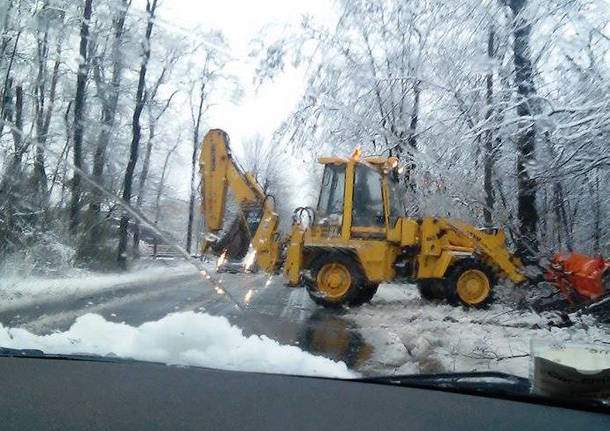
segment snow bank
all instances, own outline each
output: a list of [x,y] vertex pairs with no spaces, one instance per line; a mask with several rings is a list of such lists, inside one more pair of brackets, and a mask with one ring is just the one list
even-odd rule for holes
[[184,262],[173,266],[157,266],[146,268],[140,268],[134,271],[123,273],[110,273],[104,274],[81,271],[75,271],[65,278],[46,278],[0,275],[0,311],[13,308],[31,305],[67,296],[77,296],[127,285],[161,281],[199,273],[191,264]]
[[374,362],[392,366],[396,372],[401,374],[476,371],[501,371],[522,376],[529,375],[530,339],[577,343],[608,343],[610,339],[610,326],[599,323],[589,316],[573,317],[573,325],[569,327],[558,327],[553,324],[552,315],[540,315],[530,311],[514,310],[503,304],[494,304],[487,310],[466,309],[422,300],[415,286],[383,284],[370,304],[351,311],[347,317],[355,321],[368,342],[375,346]]
[[245,337],[240,329],[231,325],[226,318],[191,312],[172,313],[157,321],[145,323],[137,327],[106,321],[101,315],[87,314],[78,318],[69,330],[42,336],[36,335],[20,328],[6,328],[0,325],[0,347],[39,349],[47,353],[72,354],[116,355],[120,357],[171,364],[202,366],[222,369],[346,378],[357,377],[343,362],[337,362],[307,353],[294,346],[282,345],[264,336]]

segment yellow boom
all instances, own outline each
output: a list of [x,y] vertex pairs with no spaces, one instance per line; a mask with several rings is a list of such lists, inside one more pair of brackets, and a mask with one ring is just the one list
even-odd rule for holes
[[[280,247],[277,236],[278,217],[275,211],[273,200],[266,197],[262,189],[254,177],[250,174],[241,170],[231,155],[228,136],[223,130],[213,129],[208,132],[204,139],[199,162],[202,175],[202,192],[204,197],[202,205],[206,227],[213,234],[221,230],[223,226],[226,203],[227,188],[230,188],[240,209],[240,216],[247,230],[250,242],[255,252],[258,265],[264,270],[268,272],[275,270],[279,260]],[[208,244],[204,241],[203,249],[207,248]]]

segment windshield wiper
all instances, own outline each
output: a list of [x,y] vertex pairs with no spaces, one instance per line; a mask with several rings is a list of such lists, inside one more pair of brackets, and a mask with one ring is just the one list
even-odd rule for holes
[[3,357],[44,357],[45,353],[41,350],[35,349],[17,349],[2,347],[0,347],[0,356]]
[[428,389],[506,399],[525,402],[588,410],[606,413],[610,413],[610,405],[607,400],[603,400],[588,398],[559,398],[549,397],[532,393],[530,379],[499,372],[463,372],[459,373],[425,374],[419,375],[393,375],[355,379],[360,382],[393,385],[416,388]]
[[531,385],[529,379],[499,372],[463,372],[461,373],[425,374],[419,375],[392,375],[376,377],[370,377],[359,379],[364,382],[390,384],[401,386],[430,388],[461,389],[470,389],[483,392],[491,390],[504,392],[512,394],[529,394]]
[[54,359],[65,360],[84,361],[107,362],[139,362],[135,360],[127,358],[122,358],[115,356],[103,356],[83,354],[59,354],[45,353],[44,351],[37,349],[17,349],[4,347],[0,347],[0,357],[30,358],[39,359]]

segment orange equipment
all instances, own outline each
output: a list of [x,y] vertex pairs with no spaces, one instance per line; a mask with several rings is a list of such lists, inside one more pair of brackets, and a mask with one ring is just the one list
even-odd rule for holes
[[552,260],[550,265],[545,274],[545,279],[559,289],[573,307],[580,303],[594,301],[599,299],[605,294],[610,293],[610,270],[610,260],[605,259],[601,256],[597,257],[592,257],[573,252],[568,254],[557,253]]

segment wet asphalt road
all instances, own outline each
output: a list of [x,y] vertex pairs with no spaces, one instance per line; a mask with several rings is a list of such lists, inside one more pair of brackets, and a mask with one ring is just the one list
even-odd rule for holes
[[225,295],[217,293],[209,283],[204,280],[199,272],[193,272],[160,281],[141,283],[118,284],[109,289],[87,295],[63,297],[53,301],[0,311],[0,323],[9,327],[21,327],[38,334],[43,334],[66,330],[79,316],[89,313],[101,314],[108,321],[123,322],[135,327],[149,321],[158,320],[170,313],[184,311],[199,311],[218,316],[223,316],[243,330],[244,335],[265,335],[283,344],[296,345],[304,350],[336,360],[344,360],[349,367],[366,373],[367,361],[372,351],[352,322],[342,317],[341,311],[324,309],[315,305],[309,298],[305,288],[291,288],[284,285],[282,276],[274,276],[268,284],[266,274],[216,274],[222,281],[222,285],[241,306],[241,310]]

